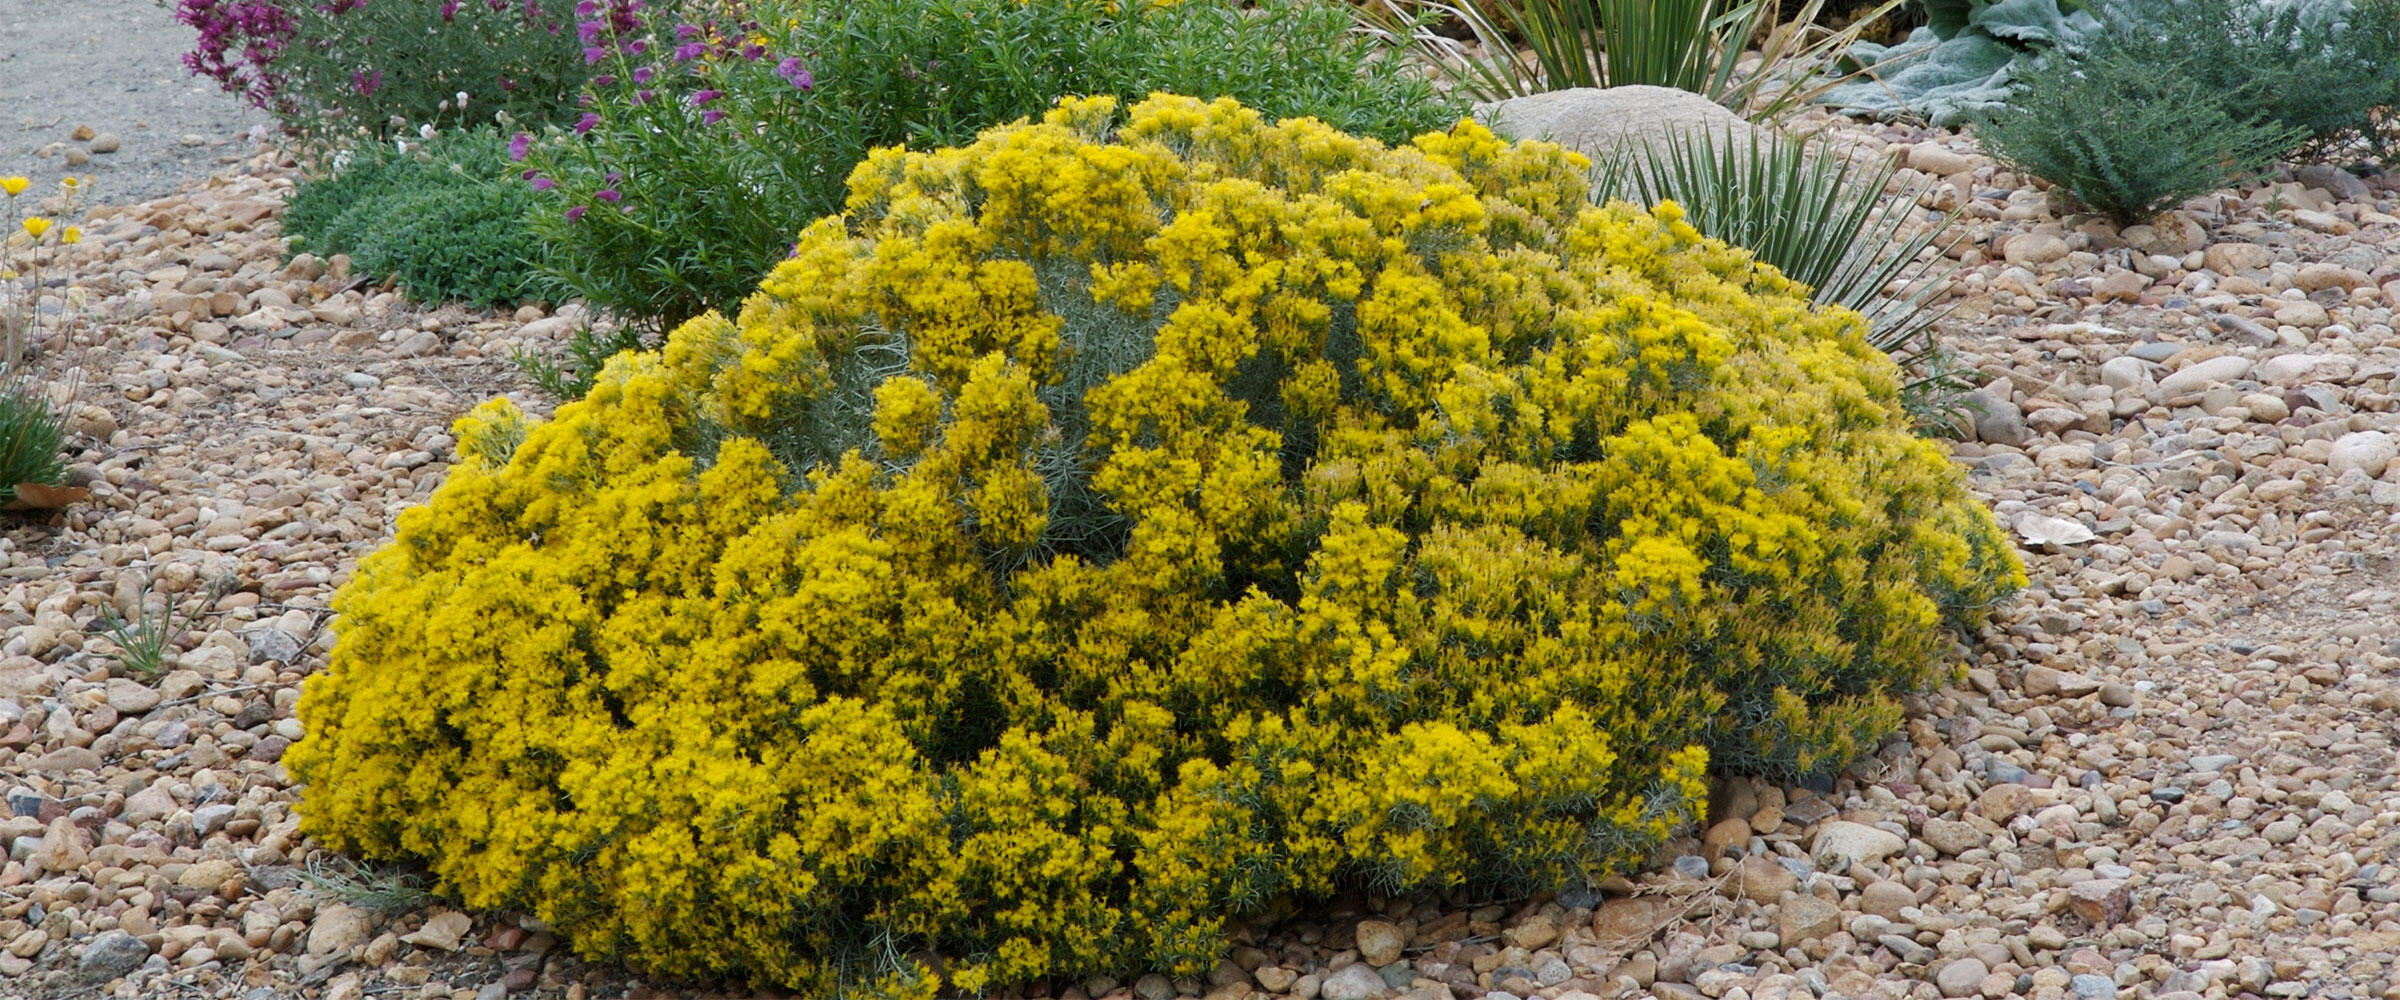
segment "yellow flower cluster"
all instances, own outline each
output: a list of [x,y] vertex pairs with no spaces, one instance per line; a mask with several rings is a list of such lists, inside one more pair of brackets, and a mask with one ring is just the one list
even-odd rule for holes
[[1393,149],[1305,120],[1271,123],[1237,104],[1155,96],[1124,113],[1109,99],[1072,100],[958,150],[877,153],[854,172],[847,214],[815,223],[735,319],[694,319],[658,353],[619,356],[591,395],[539,424],[496,402],[459,423],[461,464],[340,595],[340,643],[299,708],[310,735],[290,753],[308,831],[341,849],[423,858],[471,906],[528,906],[590,953],[665,971],[906,996],[1108,971],[1205,968],[1224,948],[1225,922],[1294,895],[1591,879],[1633,862],[1695,815],[1709,764],[1795,772],[1837,764],[1895,723],[1892,695],[1931,678],[1944,639],[2022,580],[2008,548],[1938,448],[1910,434],[1892,364],[1862,340],[1863,324],[1685,225],[1673,207],[1587,206],[1581,158],[1546,144],[1508,145],[1470,122]]

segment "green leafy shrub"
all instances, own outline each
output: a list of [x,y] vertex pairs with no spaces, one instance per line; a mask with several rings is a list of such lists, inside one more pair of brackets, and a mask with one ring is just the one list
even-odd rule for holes
[[2234,116],[2299,131],[2310,152],[2336,152],[2357,139],[2388,146],[2389,127],[2378,120],[2377,110],[2400,106],[2400,0],[2301,0],[2277,5],[2225,0],[2144,0],[2138,3],[2097,8],[2108,29],[2094,41],[2092,57],[2168,67],[2215,95]]
[[2023,578],[2007,543],[1941,448],[1910,433],[1891,361],[1864,341],[1864,324],[1661,210],[1588,204],[1585,160],[1546,144],[1507,145],[1471,122],[1397,148],[1221,102],[1155,96],[1121,120],[1111,99],[1066,100],[1039,123],[993,128],[966,149],[876,152],[852,174],[847,213],[811,224],[733,322],[709,313],[675,330],[662,352],[618,355],[591,394],[538,425],[496,400],[459,423],[460,464],[341,593],[338,646],[298,708],[310,735],[290,752],[306,831],[337,848],[418,859],[472,906],[529,906],[584,950],[661,970],[909,996],[1103,972],[1204,969],[1223,951],[1225,920],[1349,887],[1517,892],[1621,869],[1695,815],[1704,764],[1785,775],[1837,767],[1897,723],[1896,696],[1938,676],[1947,625],[1969,626]]
[[640,24],[596,18],[583,25],[605,54],[586,116],[535,151],[531,162],[558,193],[538,222],[556,277],[575,297],[622,316],[672,326],[709,308],[733,308],[788,251],[800,225],[841,209],[848,170],[875,147],[904,144],[917,148],[963,143],[983,127],[1039,113],[1060,95],[1164,91],[1237,98],[1276,116],[1315,116],[1346,130],[1393,140],[1454,123],[1462,109],[1351,29],[1340,7],[1307,0],[1206,0],[1121,4],[1114,0],[859,0],[842,3],[761,2],[747,5],[745,21],[678,21],[670,10]]
[[2059,85],[2050,78],[2080,65],[2150,66],[2156,74],[2177,76],[2211,94],[2234,118],[2300,129],[2314,153],[2330,152],[2360,138],[2388,148],[2394,127],[2376,111],[2400,104],[2400,3],[2393,0],[2294,0],[2269,4],[2240,0],[2122,0],[2112,3],[2080,4],[2043,0],[1941,0],[1926,4],[1930,22],[1897,46],[1853,45],[1845,57],[1866,76],[1826,92],[1823,99],[1852,114],[1911,115],[1953,125],[1996,114],[2018,88]]
[[[175,0],[176,18],[199,33],[193,50],[182,57],[187,68],[277,116],[287,131],[308,139],[343,143],[362,133],[375,140],[413,133],[424,124],[490,123],[500,112],[517,121],[535,124],[572,119],[576,94],[594,71],[573,25],[575,0]],[[603,16],[629,17],[644,6],[642,0],[580,0],[580,6]],[[681,0],[651,0],[673,6]]]
[[2005,164],[2031,173],[2067,190],[2086,206],[2124,224],[2144,223],[2177,202],[2227,186],[2262,169],[2306,138],[2304,130],[2255,118],[2237,105],[2240,96],[2217,92],[2186,64],[2188,56],[2161,63],[2154,54],[2103,45],[2075,57],[2052,57],[2002,109],[1979,120],[1973,128],[1984,148]]
[[359,274],[394,278],[411,298],[424,302],[457,301],[480,306],[514,303],[534,293],[538,286],[539,246],[530,235],[527,220],[538,199],[507,158],[506,139],[487,129],[444,133],[403,153],[397,146],[374,145],[355,150],[333,173],[301,182],[283,218],[290,253],[349,254]]

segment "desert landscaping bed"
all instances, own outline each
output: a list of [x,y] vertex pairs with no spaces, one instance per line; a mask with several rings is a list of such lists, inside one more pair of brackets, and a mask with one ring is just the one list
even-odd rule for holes
[[[1817,791],[1737,779],[1715,791],[1708,826],[1635,881],[1527,899],[1429,903],[1347,898],[1236,934],[1239,948],[1206,979],[1036,984],[1055,997],[1444,997],[2067,997],[2400,996],[2399,802],[2389,730],[2400,705],[2400,587],[2399,336],[2400,206],[2392,184],[2320,171],[2190,203],[2166,224],[2128,231],[2070,216],[1947,131],[1847,126],[1945,185],[1932,198],[1968,200],[1960,295],[1942,338],[1988,385],[1956,460],[2022,542],[2033,583],[1962,656],[1961,682],[1919,700],[1904,732]],[[284,259],[277,215],[293,175],[272,149],[245,165],[156,201],[93,209],[63,263],[87,295],[70,477],[93,496],[61,513],[12,519],[0,539],[0,770],[8,785],[10,859],[0,877],[0,994],[32,996],[652,996],[721,994],[709,984],[651,983],[575,959],[534,920],[414,903],[386,911],[320,886],[342,863],[300,836],[281,752],[302,735],[293,713],[302,678],[325,665],[332,593],[455,459],[450,421],[494,394],[542,409],[507,357],[563,340],[578,315],[424,310],[347,274],[343,260]],[[118,675],[103,616],[139,608],[146,594],[215,594],[154,687]]]

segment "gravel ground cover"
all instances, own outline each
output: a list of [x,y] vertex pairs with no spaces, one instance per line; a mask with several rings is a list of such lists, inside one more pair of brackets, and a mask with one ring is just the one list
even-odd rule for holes
[[[1849,139],[1943,180],[1930,202],[1965,206],[1962,295],[1944,328],[1964,364],[1991,378],[1957,460],[2025,544],[2034,586],[1960,654],[1960,683],[1920,699],[1904,732],[1822,788],[1730,782],[1715,793],[1711,822],[1636,879],[1529,900],[1336,900],[1239,935],[1244,946],[1204,978],[1043,984],[1026,994],[1073,1000],[1259,1000],[1917,997],[2400,997],[2400,802],[2389,730],[2400,707],[2400,387],[2400,180],[2315,171],[2194,202],[2161,225],[2120,230],[2074,217],[1946,132],[1842,124]],[[538,923],[514,914],[462,914],[405,894],[316,889],[341,863],[300,838],[280,754],[296,737],[297,683],[326,660],[330,594],[451,461],[450,420],[493,393],[539,409],[506,356],[563,340],[579,313],[426,311],[350,276],[343,260],[282,259],[277,211],[292,189],[289,168],[268,150],[165,198],[95,209],[65,261],[88,294],[70,473],[95,496],[60,516],[0,522],[0,831],[0,996],[556,998],[727,995],[718,985],[653,983],[572,957]],[[148,597],[178,601],[191,623],[155,684],[124,676],[104,622]]]

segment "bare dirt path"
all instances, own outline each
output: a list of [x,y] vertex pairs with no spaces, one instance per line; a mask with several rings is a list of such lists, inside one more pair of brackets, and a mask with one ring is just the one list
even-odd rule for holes
[[[271,119],[206,81],[190,76],[178,59],[194,42],[195,32],[174,22],[171,8],[156,0],[6,0],[0,3],[0,174],[25,174],[47,193],[66,175],[91,176],[96,199],[124,204],[166,194],[183,182],[200,179],[234,161],[249,147],[237,140],[251,129],[268,127]],[[95,152],[92,141],[74,139],[79,127],[117,139],[115,152]]]

